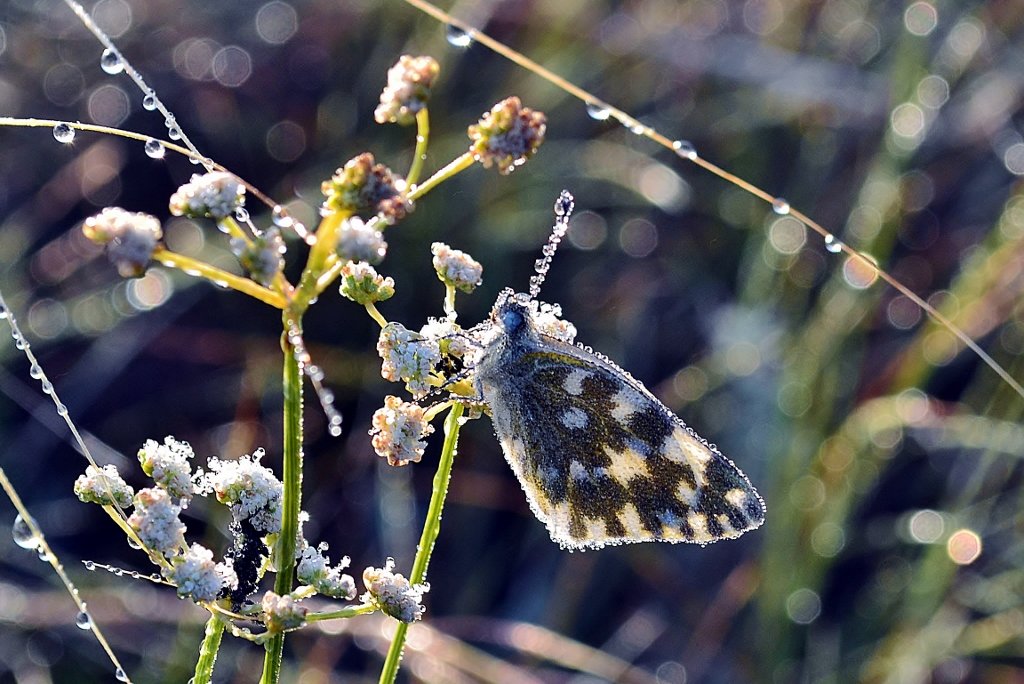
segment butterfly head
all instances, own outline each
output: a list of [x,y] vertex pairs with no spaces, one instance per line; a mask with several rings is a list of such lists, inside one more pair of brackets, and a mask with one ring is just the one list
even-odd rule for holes
[[536,302],[532,302],[528,295],[521,293],[515,293],[510,288],[501,293],[492,310],[491,317],[492,322],[500,327],[508,337],[517,337],[527,333],[531,326],[531,302],[536,309]]

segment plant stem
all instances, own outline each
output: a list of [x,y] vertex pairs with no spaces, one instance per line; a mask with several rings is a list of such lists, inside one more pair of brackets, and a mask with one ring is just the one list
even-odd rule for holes
[[211,680],[214,666],[219,649],[225,627],[224,622],[216,615],[211,615],[206,624],[204,635],[200,650],[199,658],[196,664],[195,673],[191,681],[195,684],[208,684]]
[[[281,343],[283,355],[283,480],[282,526],[275,551],[277,567],[274,590],[279,595],[286,595],[292,590],[299,514],[301,507],[302,457],[302,373],[294,348],[289,339],[289,331],[300,327],[301,319],[297,321],[289,319],[290,314],[286,312]],[[278,633],[267,643],[261,684],[276,684],[280,676],[284,639],[284,633]]]
[[373,604],[359,604],[361,605],[351,606],[337,610],[320,613],[311,613],[307,615],[306,622],[309,623],[333,619],[349,618],[361,615],[372,613],[379,609]]
[[187,274],[202,277],[216,284],[225,286],[253,297],[273,307],[280,309],[284,308],[287,303],[285,299],[281,294],[263,287],[253,281],[222,270],[204,262],[173,252],[159,246],[154,252],[152,258],[165,266],[182,270]]
[[[441,518],[454,461],[460,427],[460,419],[465,407],[463,403],[454,403],[444,423],[445,440],[433,484],[432,494],[409,580],[411,584],[421,584],[425,579],[432,551],[440,530]],[[380,684],[392,684],[396,678],[409,624],[404,622],[399,624],[394,638],[390,646],[379,680]]]
[[432,176],[422,183],[411,189],[409,195],[409,199],[414,201],[419,199],[439,184],[447,180],[473,165],[476,161],[471,152],[465,152],[447,165],[433,174]]
[[426,152],[429,140],[430,129],[428,109],[424,108],[419,111],[416,115],[417,130],[416,143],[413,160],[409,171],[406,178],[407,182],[410,186],[415,185],[419,178],[426,156]]

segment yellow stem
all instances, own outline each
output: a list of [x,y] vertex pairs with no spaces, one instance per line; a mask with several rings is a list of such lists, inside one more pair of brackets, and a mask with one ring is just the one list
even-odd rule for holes
[[224,286],[249,295],[275,308],[282,309],[289,303],[281,294],[261,286],[253,281],[222,270],[204,262],[158,247],[154,252],[152,259],[168,267],[177,268],[188,274],[204,278],[218,285]]

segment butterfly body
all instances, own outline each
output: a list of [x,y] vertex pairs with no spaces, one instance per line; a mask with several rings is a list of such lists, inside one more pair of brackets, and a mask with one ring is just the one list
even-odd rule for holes
[[737,536],[760,525],[764,519],[764,503],[750,483],[734,464],[698,436],[634,378],[606,358],[587,349],[546,333],[537,313],[537,303],[528,296],[505,291],[496,303],[474,368],[476,389],[491,412],[495,434],[537,517],[545,523],[553,540],[570,549],[599,548],[606,545],[654,540],[704,543]]

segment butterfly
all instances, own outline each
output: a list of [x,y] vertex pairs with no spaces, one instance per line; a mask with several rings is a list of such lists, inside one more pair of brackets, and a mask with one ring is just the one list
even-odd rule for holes
[[744,474],[712,445],[701,438],[638,381],[606,357],[572,342],[576,330],[557,317],[561,310],[535,300],[554,249],[566,229],[574,200],[565,190],[556,203],[557,220],[554,235],[537,266],[529,294],[504,290],[494,306],[489,320],[477,328],[479,346],[473,367],[474,387],[491,414],[494,430],[505,456],[525,492],[533,513],[546,525],[552,539],[566,549],[600,548],[606,545],[650,541],[707,543],[736,536],[760,526],[765,519],[765,503]]

